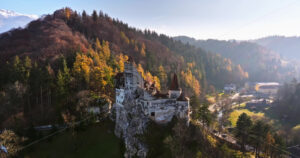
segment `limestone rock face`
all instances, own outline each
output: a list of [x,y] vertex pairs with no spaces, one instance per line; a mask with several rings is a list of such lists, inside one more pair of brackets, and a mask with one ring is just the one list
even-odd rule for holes
[[118,104],[114,104],[114,106],[116,114],[116,119],[115,134],[119,137],[123,139],[125,143],[126,151],[124,157],[129,158],[135,156],[142,157],[142,158],[146,157],[147,153],[147,149],[145,144],[139,140],[137,136],[143,134],[147,126],[147,121],[148,123],[149,119],[144,113],[140,107],[136,103],[135,98],[137,94],[133,94],[129,92],[125,94],[125,98],[123,102],[123,107]]

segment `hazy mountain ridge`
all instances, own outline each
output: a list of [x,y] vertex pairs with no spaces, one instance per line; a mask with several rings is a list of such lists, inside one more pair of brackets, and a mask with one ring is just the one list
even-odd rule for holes
[[[252,81],[282,81],[289,80],[290,77],[298,77],[299,69],[298,71],[298,66],[293,63],[289,61],[283,60],[278,53],[255,43],[250,42],[246,41],[239,41],[231,40],[231,41],[208,39],[209,40],[196,40],[196,39],[184,36],[179,36],[174,38],[175,40],[179,40],[183,42],[188,43],[197,47],[202,48],[213,53],[217,53],[226,58],[231,59],[234,64],[240,64],[245,71],[249,72],[249,79]],[[290,74],[296,74],[294,76]]]
[[36,19],[39,17],[36,15],[31,15],[23,14],[12,11],[1,9],[0,10],[0,33],[7,31],[13,28],[22,27],[23,27],[31,21]]
[[291,37],[279,36],[271,36],[254,40],[251,40],[251,42],[253,42],[265,47],[276,52],[280,54],[281,57],[291,60],[300,60],[300,37],[296,36]]

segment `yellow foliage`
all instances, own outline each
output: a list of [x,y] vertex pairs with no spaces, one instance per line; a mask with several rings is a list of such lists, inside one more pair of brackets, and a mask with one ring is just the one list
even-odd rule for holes
[[181,74],[184,84],[188,87],[193,89],[193,90],[196,95],[200,95],[200,84],[198,80],[194,77],[191,71],[191,70],[188,69],[187,72],[182,71]]
[[234,111],[230,113],[229,120],[230,121],[232,126],[235,127],[239,116],[243,113],[245,113],[249,116],[255,119],[260,119],[264,117],[264,113],[259,112],[259,113],[252,112],[247,109],[243,109],[239,110],[234,110]]
[[100,51],[102,48],[101,44],[98,38],[96,38],[95,47],[97,51]]
[[139,52],[139,49],[137,45],[135,43],[134,50],[135,52]]
[[140,52],[142,56],[146,56],[146,52],[145,51],[146,47],[144,43],[142,43],[141,47],[141,51]]
[[145,80],[145,75],[143,67],[142,68],[141,64],[138,64],[137,70],[141,75]]
[[109,42],[107,41],[103,41],[102,44],[102,46],[100,50],[101,50],[100,53],[100,58],[106,61],[108,61],[110,57],[110,53]]
[[69,8],[65,8],[65,15],[68,20],[69,20],[71,14],[71,10]]
[[144,79],[149,82],[151,82],[149,83],[153,82],[153,77],[151,73],[150,72],[146,72],[145,77]]
[[195,62],[188,62],[187,65],[189,69],[191,69],[195,66]]
[[121,37],[125,42],[127,44],[131,43],[130,42],[129,38],[127,37],[123,31],[121,31],[120,34]]
[[160,85],[160,81],[158,77],[156,76],[154,76],[153,78],[153,82],[154,81],[156,86],[159,91],[161,87]]
[[158,69],[158,76],[162,84],[166,84],[167,80],[167,76],[164,68],[161,64]]
[[120,72],[123,72],[124,70],[124,62],[128,60],[128,56],[121,54],[117,55],[116,59],[117,57],[117,62],[120,68]]
[[142,68],[141,64],[138,64],[137,69],[137,70],[141,75],[144,80],[149,82],[151,83],[155,82],[156,88],[160,89],[160,79],[156,76],[154,76],[148,71],[145,73],[144,69]]
[[75,74],[83,76],[86,82],[88,83],[90,80],[90,73],[91,69],[93,66],[93,60],[85,55],[84,54],[80,54],[78,53],[76,57],[76,61],[74,63],[73,70]]

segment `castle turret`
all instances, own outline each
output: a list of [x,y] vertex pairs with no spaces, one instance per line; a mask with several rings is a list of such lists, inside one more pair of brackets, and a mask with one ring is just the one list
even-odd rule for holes
[[125,81],[125,89],[134,91],[138,87],[143,88],[144,84],[143,78],[142,77],[139,73],[134,65],[134,62],[132,58],[130,56],[128,60],[128,61],[124,63],[124,67]]
[[171,82],[170,88],[168,94],[169,92],[169,98],[178,98],[181,94],[181,89],[179,87],[177,76],[178,75],[174,74]]

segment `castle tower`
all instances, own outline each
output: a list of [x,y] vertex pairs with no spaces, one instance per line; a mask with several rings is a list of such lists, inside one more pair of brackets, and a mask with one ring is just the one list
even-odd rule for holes
[[175,99],[179,97],[181,94],[181,89],[179,87],[177,76],[178,75],[174,74],[172,79],[170,87],[168,92],[169,96],[169,98],[175,98]]
[[134,62],[132,58],[130,56],[128,60],[128,61],[124,63],[124,67],[125,83],[125,89],[128,90],[134,91],[138,87],[139,87],[143,88],[144,82],[143,78],[142,77],[139,73],[134,65]]

